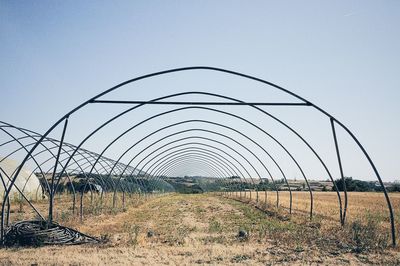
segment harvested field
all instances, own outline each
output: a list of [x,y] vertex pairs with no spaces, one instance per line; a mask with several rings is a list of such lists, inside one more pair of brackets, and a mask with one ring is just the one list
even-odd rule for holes
[[[390,224],[388,208],[383,193],[375,192],[348,192],[348,203],[346,221],[350,223],[357,221],[366,222],[369,220],[375,221],[384,230],[389,231]],[[336,192],[313,192],[314,204],[314,218],[318,220],[323,220],[323,225],[331,227],[333,224],[338,223],[340,218],[338,200]],[[309,217],[310,207],[310,192],[292,192],[293,202],[292,211],[295,217],[299,215],[304,215],[304,218]],[[389,193],[394,213],[396,224],[397,241],[400,242],[400,214],[398,210],[400,209],[400,193]],[[285,191],[279,191],[279,204],[280,208],[279,212],[285,214],[289,208],[289,192]],[[276,207],[276,192],[269,191],[267,195],[269,209]],[[265,203],[265,192],[259,192],[259,201]],[[252,191],[252,200],[256,201],[256,193]],[[342,202],[344,202],[344,195],[341,191]],[[250,198],[249,192],[247,197]],[[282,208],[286,210],[282,212]]]
[[[366,263],[391,265],[400,264],[399,249],[385,248],[389,239],[385,238],[386,234],[378,222],[360,226],[361,229],[368,229],[368,235],[363,234],[362,230],[357,234],[351,221],[342,230],[335,219],[334,223],[322,221],[320,217],[311,222],[304,218],[302,213],[294,214],[290,220],[283,212],[266,214],[249,204],[232,199],[211,194],[186,195],[178,194],[171,194],[160,197],[152,197],[120,212],[109,212],[87,213],[83,224],[79,224],[75,218],[68,217],[65,223],[89,234],[108,240],[106,244],[61,247],[55,246],[32,248],[0,249],[0,265],[14,264],[21,265],[43,265],[66,264],[70,265],[139,264],[156,265],[221,264],[225,265],[236,264],[254,265],[277,264],[362,264]],[[373,193],[368,193],[364,196],[371,196],[369,202],[365,200],[358,202],[368,205],[376,205],[375,211],[380,212],[380,203],[375,198]],[[326,205],[328,217],[330,202],[325,205],[323,199],[315,203],[323,210]],[[333,195],[329,192],[319,195],[321,199],[326,197],[330,200]],[[398,204],[399,198],[397,194],[391,198]],[[356,202],[357,195],[350,193],[351,198]],[[240,230],[246,233],[241,237],[237,236]],[[307,194],[297,193],[298,199]],[[362,214],[362,205],[357,210]],[[283,194],[281,200],[284,205]]]
[[[386,220],[388,216],[388,208],[383,193],[375,192],[348,192],[348,212],[347,216],[351,220],[369,213],[369,214],[381,217]],[[332,218],[339,220],[339,211],[338,198],[336,192],[313,192],[314,202],[314,210],[316,214]],[[303,191],[292,191],[293,201],[293,211],[300,213],[309,213],[310,207],[310,196],[309,192]],[[289,208],[289,192],[285,191],[279,191],[279,205],[285,208]],[[394,210],[398,210],[400,207],[400,193],[391,193],[389,194]],[[276,193],[268,191],[268,202],[272,207],[276,202]],[[265,201],[265,192],[259,192],[259,201]],[[256,193],[252,191],[252,198],[256,200]],[[342,202],[344,202],[344,195],[341,191]],[[396,212],[399,219],[400,213]]]

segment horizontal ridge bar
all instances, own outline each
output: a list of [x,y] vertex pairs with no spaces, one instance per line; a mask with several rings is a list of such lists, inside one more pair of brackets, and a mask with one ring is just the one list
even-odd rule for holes
[[239,105],[244,106],[242,105],[263,106],[309,106],[312,104],[308,103],[293,103],[271,102],[202,102],[180,101],[131,101],[111,100],[94,100],[90,103],[99,103],[122,104],[140,104],[163,105]]

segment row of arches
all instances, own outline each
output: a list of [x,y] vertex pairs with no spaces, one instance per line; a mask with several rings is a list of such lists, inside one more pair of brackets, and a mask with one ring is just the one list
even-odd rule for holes
[[[304,169],[306,168],[292,150],[263,124],[248,118],[235,111],[223,109],[221,107],[244,107],[271,120],[294,136],[318,163],[327,178],[335,188],[339,213],[338,222],[345,225],[348,205],[348,199],[337,131],[338,128],[346,132],[365,157],[382,189],[387,204],[393,245],[396,243],[394,216],[390,199],[379,173],[368,153],[350,130],[337,119],[319,107],[290,91],[270,82],[254,77],[225,69],[199,66],[167,70],[138,77],[124,82],[105,91],[83,103],[69,112],[53,125],[43,135],[2,122],[0,128],[10,139],[2,143],[0,147],[13,143],[21,146],[6,155],[6,158],[18,152],[25,153],[18,168],[9,176],[2,176],[4,191],[1,225],[2,233],[8,222],[7,213],[10,202],[10,193],[24,165],[32,161],[35,166],[32,172],[41,175],[44,181],[40,184],[49,196],[49,210],[46,220],[51,223],[53,219],[54,199],[61,181],[66,179],[72,184],[72,175],[82,177],[91,190],[89,182],[94,182],[102,187],[105,192],[113,193],[113,205],[118,204],[117,193],[168,192],[175,190],[166,180],[170,177],[181,175],[189,168],[209,177],[215,178],[224,192],[235,192],[246,193],[246,184],[252,184],[255,189],[257,201],[259,190],[257,185],[262,179],[271,182],[271,188],[276,194],[276,204],[278,208],[280,189],[276,183],[279,178],[287,185],[289,196],[288,212],[292,213],[293,198],[292,189],[289,182],[290,176],[280,157],[275,155],[264,142],[272,143],[281,151],[300,174],[306,185],[310,200],[309,216],[312,220],[314,213],[314,197],[310,182],[311,178]],[[204,91],[187,91],[166,95],[148,100],[116,100],[104,98],[124,86],[159,76],[182,73],[188,71],[211,71],[240,77],[278,90],[292,97],[295,101],[281,102],[245,101],[225,95]],[[331,170],[321,154],[297,129],[263,107],[309,108],[325,117],[329,121],[339,173],[344,186],[344,192],[340,193]],[[95,126],[75,145],[66,143],[65,138],[68,133],[69,123],[85,108],[99,105],[104,106],[117,105],[128,106]],[[129,115],[137,113],[140,109],[149,106],[167,106],[166,110],[155,110],[150,114],[122,128],[110,139],[102,144],[103,148],[97,152],[91,152],[83,147],[95,137],[102,134],[104,128]],[[123,139],[124,143],[113,160],[105,156]],[[225,117],[229,122],[214,121],[214,115]],[[80,193],[81,199],[80,208],[82,217],[84,189]],[[213,101],[198,101],[202,97],[209,97]],[[23,136],[16,137],[10,130],[17,131]],[[52,134],[59,134],[58,140],[48,137]],[[190,113],[190,118],[181,118],[183,113]],[[181,97],[190,97],[191,100],[177,101]],[[247,132],[255,132],[257,138]],[[24,190],[17,188],[22,195]],[[159,127],[150,126],[158,123]],[[36,212],[44,219],[44,215]],[[73,194],[75,204],[75,190]],[[237,123],[243,126],[237,127]]]

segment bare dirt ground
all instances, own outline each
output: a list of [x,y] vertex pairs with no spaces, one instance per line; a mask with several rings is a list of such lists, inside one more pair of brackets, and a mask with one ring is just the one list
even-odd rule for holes
[[[289,219],[279,216],[266,214],[250,205],[235,200],[209,194],[193,195],[170,194],[166,196],[150,199],[138,206],[129,208],[124,212],[113,214],[103,214],[87,217],[84,224],[70,223],[76,228],[86,233],[109,240],[106,244],[73,246],[56,246],[33,248],[0,249],[0,265],[161,265],[230,265],[234,264],[249,265],[298,264],[352,265],[369,264],[396,265],[400,264],[400,254],[398,249],[384,249],[369,243],[377,241],[381,235],[371,231],[374,227],[369,227],[366,235],[360,234],[356,240],[352,226],[343,229],[335,227],[327,228],[321,227],[322,221],[305,222],[301,219]],[[238,237],[239,229],[247,232],[248,236]],[[362,249],[356,249],[358,244]]]

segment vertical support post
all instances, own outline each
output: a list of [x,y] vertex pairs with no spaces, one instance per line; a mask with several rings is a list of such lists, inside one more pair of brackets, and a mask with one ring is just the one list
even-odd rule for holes
[[265,209],[269,208],[268,207],[267,196],[267,188],[265,188]]
[[276,208],[279,209],[279,188],[277,188],[276,193]]
[[125,190],[123,190],[122,199],[122,209],[125,209]]
[[259,192],[257,186],[256,188],[256,201],[258,204],[259,200]]
[[[51,185],[49,195],[49,206],[48,225],[52,224],[53,220],[53,212],[54,202],[55,186],[54,188],[55,177],[62,147],[64,140],[65,135],[68,124],[68,121],[69,117],[65,117],[64,125],[60,142],[57,154],[54,168],[51,180]],[[58,177],[61,178],[61,176]]]
[[331,116],[330,121],[332,130],[335,146],[338,163],[341,177],[344,193],[344,208],[341,223],[342,226],[344,226],[346,217],[347,208],[348,200],[347,195],[347,191],[345,179],[343,172],[343,169],[341,159],[337,137],[335,127],[335,123],[333,118]]
[[387,191],[385,186],[375,165],[365,149],[361,144],[359,141],[349,129],[342,124],[336,120],[334,121],[341,126],[353,139],[357,144],[367,159],[373,169],[374,172],[377,178],[382,189],[388,206],[390,222],[391,224],[391,228],[392,244],[395,248],[396,244],[396,233],[395,224],[394,213],[392,205]]
[[73,199],[72,214],[74,216],[75,216],[76,202],[76,196],[74,192]]

